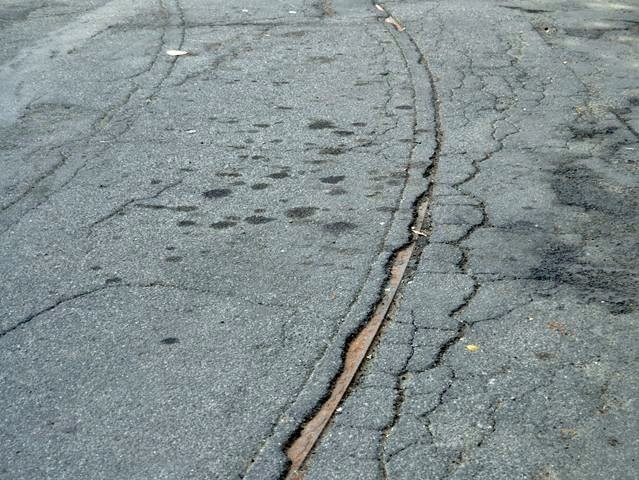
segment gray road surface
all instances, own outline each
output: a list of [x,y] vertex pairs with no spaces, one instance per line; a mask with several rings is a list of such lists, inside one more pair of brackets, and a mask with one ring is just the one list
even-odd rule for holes
[[[303,468],[306,479],[635,479],[638,469],[637,343],[639,180],[639,2],[393,1],[381,12],[365,0],[302,1],[102,0],[57,2],[4,0],[0,2],[0,270],[0,479],[132,479],[279,478],[287,472],[285,448],[329,392],[349,340],[366,321],[384,289],[391,254],[414,237],[409,231],[417,199],[428,206],[427,222],[392,312],[352,389]],[[406,29],[400,33],[382,20],[392,14]],[[167,49],[186,50],[190,55],[169,57]]]

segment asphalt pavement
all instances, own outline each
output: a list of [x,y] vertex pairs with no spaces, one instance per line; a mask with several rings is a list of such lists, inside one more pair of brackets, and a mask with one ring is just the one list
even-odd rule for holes
[[[125,0],[0,0],[0,437],[0,479],[532,479],[637,479],[639,468],[638,348],[639,251],[639,3],[635,1],[392,1],[379,4],[357,0],[277,1]],[[349,349],[383,306],[383,319],[345,391],[296,468],[292,447],[331,397],[349,364]]]

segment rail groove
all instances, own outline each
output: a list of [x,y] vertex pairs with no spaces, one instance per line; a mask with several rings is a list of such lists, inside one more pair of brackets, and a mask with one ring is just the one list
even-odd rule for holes
[[[340,403],[345,397],[391,309],[397,308],[403,283],[412,277],[416,268],[419,263],[423,245],[427,240],[429,229],[427,219],[431,202],[433,185],[432,179],[437,169],[443,138],[443,130],[435,81],[426,58],[412,37],[407,32],[398,29],[398,32],[391,32],[403,57],[413,84],[415,94],[415,80],[412,74],[412,68],[422,68],[430,88],[435,128],[435,147],[429,159],[430,163],[422,174],[426,179],[427,185],[425,190],[416,201],[413,208],[413,220],[409,227],[411,234],[410,240],[396,251],[391,258],[389,272],[381,296],[376,304],[372,314],[357,335],[347,344],[342,368],[332,385],[329,395],[309,420],[305,422],[286,451],[290,464],[288,471],[284,475],[285,480],[302,480],[304,475],[303,466],[325,429],[333,417]],[[418,141],[414,138],[413,148],[409,160],[413,163]],[[418,129],[418,120],[415,112],[414,137]],[[393,18],[384,10],[382,18]],[[407,48],[412,51],[407,55]]]

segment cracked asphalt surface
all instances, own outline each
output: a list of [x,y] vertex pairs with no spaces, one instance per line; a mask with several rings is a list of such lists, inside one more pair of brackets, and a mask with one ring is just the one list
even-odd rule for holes
[[[0,5],[0,162],[0,274],[0,479],[279,478],[292,474],[309,479],[636,479],[638,467],[638,279],[639,5],[636,1],[388,1],[382,12],[366,0],[275,1],[124,0],[1,0]],[[290,472],[286,449],[330,392],[348,346],[382,298],[395,252],[409,244],[415,249],[389,313],[350,390],[299,472]],[[418,208],[427,216],[417,233],[409,231]],[[400,32],[382,20],[390,14],[406,28]],[[168,57],[167,49],[186,49],[187,56]]]

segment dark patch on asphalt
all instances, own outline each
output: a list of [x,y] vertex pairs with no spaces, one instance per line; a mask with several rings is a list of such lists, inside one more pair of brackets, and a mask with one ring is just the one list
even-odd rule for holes
[[549,241],[544,244],[539,265],[531,270],[531,277],[540,281],[549,281],[556,285],[568,285],[574,287],[576,294],[588,303],[598,303],[606,307],[611,314],[617,315],[633,312],[636,308],[636,298],[639,291],[639,279],[629,272],[610,270],[583,263],[581,248],[555,241]]
[[395,109],[402,110],[412,110],[413,108],[413,106],[411,105],[398,105],[400,106],[396,106]]
[[165,261],[171,263],[176,263],[182,261],[183,257],[179,256],[169,256],[165,258]]
[[272,221],[276,219],[271,217],[267,217],[259,215],[252,215],[254,216],[249,216],[244,219],[248,223],[256,225],[259,224],[264,224]]
[[203,192],[202,195],[206,198],[210,199],[217,198],[222,198],[228,196],[232,193],[232,190],[223,188],[219,188],[221,189],[213,189]]
[[336,127],[334,123],[332,121],[323,119],[317,119],[312,121],[308,124],[308,128],[311,129],[327,129],[334,128]]
[[120,283],[122,280],[122,278],[118,277],[110,277],[112,278],[108,278],[105,280],[105,284],[110,285],[108,284],[113,284]]
[[316,207],[295,207],[287,210],[286,215],[290,218],[305,218],[309,217],[313,215],[317,212],[318,208]]
[[182,221],[178,221],[177,224],[180,227],[185,227],[192,226],[196,225],[196,222],[192,220],[180,220]]
[[636,215],[639,204],[636,196],[604,188],[603,179],[590,169],[583,167],[570,166],[557,169],[552,181],[552,187],[561,203],[566,205],[582,207],[587,211],[595,210],[612,216],[630,218]]
[[341,147],[325,147],[321,149],[320,148],[319,153],[322,155],[341,155],[344,151],[345,150]]
[[319,56],[312,56],[314,57],[309,57],[308,61],[312,63],[327,64],[331,63],[335,61],[335,57]]
[[591,139],[599,137],[613,134],[619,128],[611,125],[612,126],[573,126],[569,127],[573,139],[578,140]]
[[367,123],[361,122],[354,122],[350,125],[352,125],[356,127],[363,127],[367,126]]
[[339,235],[356,229],[357,225],[353,223],[344,221],[336,221],[323,225],[324,230],[330,233]]
[[93,265],[95,266],[91,266],[90,269],[94,271],[98,271],[102,269],[102,267],[98,265]]
[[289,177],[289,176],[288,172],[282,171],[280,172],[278,172],[267,175],[267,177],[269,177],[275,179],[281,179]]
[[345,176],[341,175],[337,175],[339,176],[331,176],[319,178],[322,183],[331,184],[336,184],[342,182],[345,178]]
[[521,11],[526,13],[530,13],[535,14],[542,13],[551,12],[551,10],[536,9],[520,7],[518,6],[504,5],[500,5],[501,7],[514,10]]
[[540,360],[547,361],[553,359],[556,355],[552,353],[548,352],[535,352],[534,354],[536,358]]
[[192,212],[198,210],[198,207],[194,206],[183,205],[177,206],[170,206],[158,204],[135,204],[134,206],[138,208],[148,209],[153,210],[170,210],[180,212]]
[[242,174],[237,172],[218,172],[217,171],[216,176],[223,177],[238,177],[242,176]]
[[253,126],[260,128],[269,128],[271,125],[267,123],[257,123]]
[[180,343],[180,342],[179,338],[175,337],[167,337],[161,340],[160,339],[160,343],[167,345],[170,345]]
[[236,222],[232,221],[224,220],[226,221],[220,221],[211,223],[210,226],[211,228],[220,230],[232,227],[236,225]]
[[271,185],[267,183],[256,183],[252,185],[251,184],[251,189],[256,190],[262,190],[267,188]]
[[334,130],[333,133],[339,136],[347,136],[354,135],[354,132],[349,130]]

